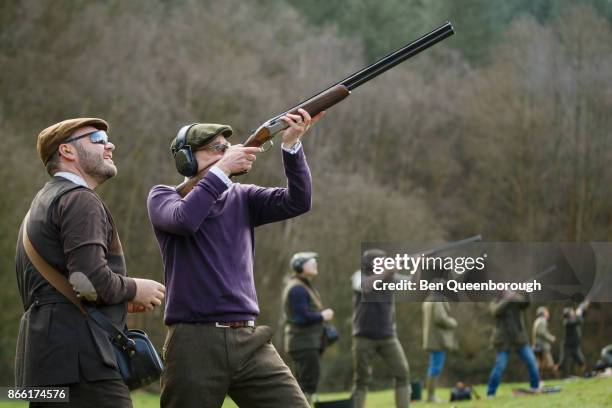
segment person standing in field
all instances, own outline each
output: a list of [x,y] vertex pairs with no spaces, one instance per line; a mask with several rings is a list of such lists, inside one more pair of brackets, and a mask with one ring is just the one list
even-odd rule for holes
[[423,314],[423,346],[424,350],[429,352],[429,365],[426,384],[428,402],[442,402],[435,397],[435,391],[438,379],[442,371],[447,351],[456,350],[458,345],[455,333],[457,326],[457,322],[450,314],[451,307],[449,302],[445,299],[444,295],[436,291],[432,291],[422,306]]
[[252,167],[260,148],[239,145],[231,146],[227,139],[233,135],[232,127],[225,125],[200,123],[184,126],[173,140],[170,148],[178,171],[186,177],[199,179],[191,191],[182,197],[175,186],[156,185],[151,189],[148,199],[149,216],[162,256],[168,293],[164,321],[168,328],[163,354],[166,365],[161,381],[161,406],[165,408],[219,408],[228,394],[240,407],[258,408],[283,407],[309,407],[308,403],[292,374],[271,343],[272,331],[269,327],[255,325],[259,310],[254,280],[255,227],[292,218],[309,211],[311,204],[311,177],[301,140],[307,129],[323,115],[312,117],[302,108],[298,114],[289,114],[281,118],[289,126],[282,134],[282,157],[288,187],[266,188],[231,180],[230,176],[248,172]]
[[551,372],[556,378],[558,373],[552,354],[552,344],[556,341],[556,337],[549,332],[548,328],[548,324],[550,317],[550,313],[547,307],[541,306],[537,309],[537,317],[533,324],[532,335],[532,341],[534,353],[536,357],[540,371],[540,376],[543,377],[543,372]]
[[318,292],[314,287],[312,281],[318,275],[317,254],[313,252],[300,252],[293,255],[290,262],[293,274],[287,283],[283,292],[283,301],[285,321],[285,349],[289,354],[294,363],[296,378],[309,403],[312,403],[312,396],[316,391],[320,376],[320,362],[322,349],[323,323],[333,319],[334,313],[332,309],[324,308]]
[[[387,291],[373,292],[373,284],[375,280],[393,281],[402,278],[390,269],[379,275],[373,274],[373,263],[375,258],[386,256],[386,252],[380,249],[367,249],[362,255],[362,269],[354,273],[352,277],[353,301],[353,328],[352,332],[353,374],[353,388],[352,393],[356,408],[365,408],[368,383],[370,382],[371,362],[374,357],[381,358],[389,368],[394,380],[394,394],[396,408],[405,408],[409,407],[411,393],[409,367],[404,351],[397,337],[395,325],[395,308],[393,291]],[[368,293],[368,301],[363,300]]]
[[[124,331],[127,312],[151,310],[161,304],[164,298],[165,289],[163,285],[152,280],[128,277],[118,229],[109,210],[95,189],[118,173],[112,157],[116,147],[108,138],[108,122],[98,118],[75,118],[56,123],[41,131],[38,137],[37,151],[51,179],[37,193],[21,226],[17,242],[16,261],[17,281],[24,309],[19,330],[15,362],[15,380],[17,387],[69,387],[70,407],[132,407],[130,392],[119,371],[109,334],[85,315],[46,278],[31,261],[26,250],[27,236],[32,247],[44,261],[63,275],[84,306],[97,309],[117,330]],[[31,402],[32,407],[54,407],[63,405],[56,402]],[[37,266],[43,268],[44,264],[37,262]]]
[[530,303],[525,295],[512,291],[506,291],[496,300],[490,304],[490,310],[495,319],[495,328],[492,337],[492,344],[496,351],[496,360],[488,381],[487,395],[491,397],[495,395],[506,367],[511,351],[515,351],[527,366],[531,390],[535,392],[540,388],[540,378],[533,350],[529,345],[529,341],[524,322],[523,311],[529,307]]

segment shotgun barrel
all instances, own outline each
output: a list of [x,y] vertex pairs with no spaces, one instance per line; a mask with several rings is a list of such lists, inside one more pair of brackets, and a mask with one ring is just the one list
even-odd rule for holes
[[[454,30],[450,22],[447,22],[441,26],[380,59],[372,64],[350,75],[346,78],[330,86],[324,90],[303,101],[286,111],[270,119],[268,123],[275,122],[288,113],[294,113],[301,107],[335,87],[340,85],[346,88],[349,92],[399,64],[407,59],[412,57],[441,41],[454,34]],[[308,112],[312,116],[334,105],[331,105],[316,112]]]

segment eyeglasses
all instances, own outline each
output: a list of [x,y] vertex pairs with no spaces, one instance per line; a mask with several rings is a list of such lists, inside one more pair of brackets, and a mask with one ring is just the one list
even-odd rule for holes
[[201,150],[210,150],[222,153],[223,152],[224,152],[230,147],[230,143],[217,143],[212,145],[203,147]]
[[95,144],[100,144],[105,145],[110,142],[106,131],[102,130],[98,130],[93,132],[82,135],[66,140],[65,143],[69,143],[86,137],[90,137],[90,141]]

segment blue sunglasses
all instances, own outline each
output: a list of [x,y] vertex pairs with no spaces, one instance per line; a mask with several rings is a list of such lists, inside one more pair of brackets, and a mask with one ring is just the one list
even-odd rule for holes
[[110,142],[106,131],[102,130],[98,130],[93,132],[82,135],[66,140],[65,143],[69,143],[80,139],[86,137],[90,137],[90,141],[95,144],[100,144],[105,145]]

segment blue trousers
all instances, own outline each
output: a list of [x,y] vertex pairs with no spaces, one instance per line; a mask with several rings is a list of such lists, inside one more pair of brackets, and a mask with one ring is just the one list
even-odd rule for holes
[[[489,378],[488,383],[487,395],[495,395],[496,391],[499,386],[504,371],[507,365],[509,355],[510,351],[498,351],[496,358],[495,364]],[[520,357],[525,363],[527,365],[530,382],[530,387],[534,389],[539,387],[540,379],[535,357],[531,348],[527,345],[526,345],[517,350]]]
[[428,377],[438,377],[440,374],[443,368],[445,360],[445,356],[446,352],[444,351],[431,351],[430,354],[429,360]]

